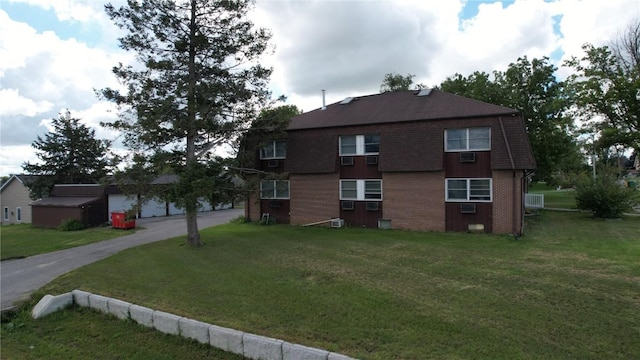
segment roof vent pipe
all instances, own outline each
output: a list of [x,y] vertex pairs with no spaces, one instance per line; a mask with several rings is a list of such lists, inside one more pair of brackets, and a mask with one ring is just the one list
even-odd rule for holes
[[322,90],[322,110],[326,110],[325,95],[325,90]]

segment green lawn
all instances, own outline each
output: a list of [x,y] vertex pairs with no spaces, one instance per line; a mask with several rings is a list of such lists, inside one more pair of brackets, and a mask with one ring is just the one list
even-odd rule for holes
[[[517,240],[510,236],[451,233],[410,232],[391,230],[310,228],[232,224],[202,230],[205,247],[198,249],[187,248],[179,238],[131,249],[58,278],[35,295],[38,300],[45,293],[59,294],[77,288],[227,327],[339,352],[361,359],[416,359],[435,358],[538,359],[543,358],[618,359],[640,358],[640,218],[625,218],[619,221],[592,220],[586,213],[543,212],[527,220],[527,235]],[[67,323],[67,315],[35,321],[23,316],[22,326],[8,331],[5,324],[2,333],[3,358],[22,358],[25,346],[57,346],[66,349],[63,358],[84,358],[76,343],[81,338],[99,354],[107,354],[111,349],[100,342],[92,342],[82,327]],[[147,348],[146,340],[120,337],[109,346],[127,346],[134,341]],[[53,329],[70,327],[64,339],[53,338]],[[91,316],[92,321],[105,321]]]
[[60,250],[92,243],[130,234],[135,230],[130,230],[114,229],[110,227],[98,227],[75,231],[61,231],[57,229],[51,229],[34,227],[29,224],[20,224],[18,225],[5,225],[0,227],[0,256],[3,260],[8,258],[23,257]]
[[572,189],[567,189],[557,190],[552,187],[539,183],[534,185],[529,189],[529,193],[535,193],[544,194],[544,203],[546,208],[576,209],[577,209],[575,198],[575,191]]
[[204,345],[175,336],[170,336],[139,325],[131,321],[122,321],[114,317],[84,308],[78,308],[55,313],[40,321],[34,321],[24,312],[10,323],[2,325],[2,359],[10,360],[47,359],[82,359],[103,360],[124,359],[128,360],[143,359],[165,360],[182,359],[242,360],[241,357]]

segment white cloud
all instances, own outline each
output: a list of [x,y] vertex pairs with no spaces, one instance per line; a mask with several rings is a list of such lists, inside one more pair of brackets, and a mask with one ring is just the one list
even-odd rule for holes
[[[415,82],[432,86],[457,73],[468,75],[474,71],[503,70],[520,56],[538,57],[554,55],[561,79],[570,70],[560,66],[562,61],[572,55],[580,56],[584,42],[602,45],[612,40],[631,20],[640,18],[640,0],[516,0],[508,6],[498,2],[474,4],[471,0],[426,1],[422,0],[390,1],[318,1],[259,0],[251,18],[259,25],[272,29],[275,54],[265,57],[265,64],[274,67],[271,84],[275,96],[285,94],[291,103],[306,111],[322,106],[321,90],[326,89],[326,103],[333,103],[347,96],[377,93],[385,73],[415,74]],[[53,24],[50,31],[39,32],[36,25],[17,22],[0,9],[0,100],[2,104],[0,128],[2,164],[11,161],[17,166],[30,157],[29,146],[36,136],[47,131],[40,121],[58,117],[58,111],[67,109],[94,128],[99,138],[117,139],[117,135],[98,126],[99,122],[115,119],[112,106],[97,99],[92,89],[119,86],[110,71],[118,62],[131,63],[134,56],[114,48],[119,32],[103,12],[104,2],[85,0],[1,0],[27,4],[53,12],[67,30],[78,23],[81,34],[72,38],[61,38]],[[469,6],[477,8],[477,15],[469,19],[459,18]],[[119,0],[113,4],[119,6],[124,2]]]
[[288,2],[259,2],[255,17],[257,24],[272,29],[273,41],[276,45],[276,53],[269,61],[275,68],[271,84],[289,97],[289,101],[308,111],[321,106],[321,89],[327,90],[327,102],[336,101],[346,96],[377,92],[385,73],[416,74],[416,79],[423,77],[430,72],[431,60],[444,46],[438,35],[442,28],[457,27],[457,13],[461,10],[462,4],[456,1],[438,2],[410,1],[309,1],[301,2],[292,1]]
[[21,165],[26,162],[34,163],[39,161],[30,145],[17,145],[15,146],[0,146],[0,175],[5,176],[12,174],[19,174],[24,173],[22,169]]
[[21,115],[33,116],[49,110],[53,107],[52,103],[46,100],[36,101],[21,96],[18,89],[0,89],[0,104],[4,104],[0,108],[0,117],[4,116]]
[[37,137],[49,131],[45,124],[67,109],[88,118],[84,119],[96,130],[96,134],[108,138],[116,138],[115,134],[106,131],[99,126],[100,121],[112,118],[114,114],[108,112],[105,103],[99,102],[93,89],[119,86],[110,69],[119,62],[128,63],[133,57],[119,50],[92,47],[76,39],[62,39],[52,31],[39,32],[27,24],[11,20],[4,11],[0,9],[0,82],[2,86],[0,93],[0,101],[3,105],[0,111],[0,151],[14,155],[3,159],[3,165],[11,166],[12,172],[19,172],[22,161],[32,153],[16,152],[15,146],[29,146]]
[[[560,24],[560,31],[563,36],[558,43],[564,52],[563,61],[573,56],[580,57],[584,54],[581,48],[586,42],[598,46],[608,45],[619,34],[634,20],[640,19],[640,1],[634,0],[613,0],[609,1],[587,0],[563,0],[553,4],[553,8],[563,17]],[[565,78],[569,74],[570,70],[561,66],[558,73],[561,78]]]

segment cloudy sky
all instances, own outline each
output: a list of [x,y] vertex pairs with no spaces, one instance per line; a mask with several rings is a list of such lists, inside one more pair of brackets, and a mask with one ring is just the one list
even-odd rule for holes
[[[377,93],[385,73],[415,74],[415,81],[432,87],[455,73],[467,75],[475,71],[503,70],[520,56],[526,55],[530,58],[547,56],[559,67],[558,76],[564,78],[568,70],[560,66],[567,57],[581,55],[581,45],[587,42],[598,45],[607,44],[634,19],[640,18],[640,0],[517,0],[513,1],[475,0],[306,0],[258,0],[251,17],[256,24],[271,29],[274,53],[264,58],[264,63],[274,68],[270,86],[275,96],[286,95],[289,102],[308,112],[322,105],[321,90],[325,89],[328,105],[345,97]],[[117,85],[110,69],[119,62],[130,63],[134,56],[119,50],[117,40],[120,31],[110,23],[103,10],[104,0],[0,0],[0,176],[22,172],[22,163],[38,161],[31,145],[38,135],[42,136],[49,131],[50,120],[66,109],[95,129],[98,137],[117,141],[118,134],[109,132],[99,126],[100,122],[116,119],[111,105],[97,100],[93,90]],[[115,6],[123,2],[111,1]]]

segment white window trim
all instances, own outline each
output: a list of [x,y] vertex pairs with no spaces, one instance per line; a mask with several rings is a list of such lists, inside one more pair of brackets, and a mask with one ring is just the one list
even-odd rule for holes
[[[339,156],[355,156],[374,155],[378,155],[380,152],[365,152],[365,135],[340,135],[339,138]],[[342,152],[342,137],[353,137],[356,136],[356,153],[348,153],[346,154]],[[374,133],[369,135],[375,135]]]
[[8,207],[4,207],[3,210],[3,220],[8,221],[9,219],[9,209]]
[[[445,178],[445,202],[481,202],[488,203],[493,202],[493,185],[492,178]],[[482,200],[470,199],[470,180],[489,180],[489,200]],[[466,180],[466,190],[467,194],[466,199],[449,199],[449,180]]]
[[[288,180],[261,180],[260,185],[260,199],[269,200],[273,199],[274,200],[286,200],[290,199],[290,181]],[[287,183],[288,191],[289,196],[285,197],[276,197],[276,182],[282,182],[280,181],[284,181]],[[264,197],[262,196],[263,192],[262,186],[264,181],[269,181],[274,183],[273,193],[274,197]]]
[[[383,192],[383,186],[382,179],[341,179],[339,184],[339,188],[340,200],[361,201],[382,201],[384,197]],[[380,190],[381,190],[380,194],[381,198],[379,199],[369,199],[365,198],[365,181],[380,181]],[[357,196],[354,198],[347,198],[342,196],[342,185],[345,180],[351,182],[356,181],[356,186]]]
[[21,207],[17,207],[16,210],[16,221],[18,222],[22,222],[22,211]]
[[268,143],[261,147],[259,152],[260,154],[260,158],[261,160],[282,159],[286,159],[286,149],[285,152],[285,156],[280,157],[276,156],[277,151],[277,147],[276,143],[279,142],[284,142],[286,145],[286,141],[282,140],[274,140],[270,142],[270,143],[273,147],[273,152],[272,156],[267,157],[263,157],[263,153],[262,149],[268,145],[269,143]]
[[[452,152],[473,151],[491,151],[491,140],[492,134],[490,126],[476,126],[478,127],[459,128],[445,129],[444,138],[444,142],[445,152]],[[489,131],[489,148],[469,148],[469,130],[473,128],[487,128]],[[466,149],[448,149],[447,132],[450,130],[466,130]]]

